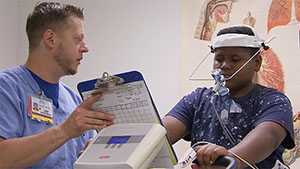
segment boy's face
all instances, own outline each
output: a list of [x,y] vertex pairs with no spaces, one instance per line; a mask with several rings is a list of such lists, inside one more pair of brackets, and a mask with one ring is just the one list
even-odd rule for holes
[[[228,78],[238,70],[252,55],[249,49],[241,47],[224,47],[216,49],[215,54],[213,67],[214,69],[219,68],[222,70],[222,74],[227,78]],[[252,81],[254,76],[255,71],[259,71],[261,63],[261,56],[257,56],[251,60],[244,68],[231,79],[227,81],[226,82],[226,87],[230,88],[230,93],[233,94],[238,97],[241,95],[245,94],[251,90],[253,85]]]

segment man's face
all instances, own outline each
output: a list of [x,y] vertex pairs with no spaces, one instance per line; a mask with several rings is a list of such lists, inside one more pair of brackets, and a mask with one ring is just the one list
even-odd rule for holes
[[[215,50],[214,64],[213,65],[214,69],[219,68],[222,70],[222,74],[227,78],[228,78],[233,74],[252,56],[249,51],[249,49],[238,47],[222,47]],[[250,87],[248,86],[252,84],[254,73],[254,72],[259,70],[260,65],[260,61],[259,56],[257,56],[251,60],[244,68],[231,79],[227,81],[226,82],[226,86],[232,91],[236,92],[244,88]]]
[[64,32],[63,31],[59,37],[59,44],[56,50],[55,55],[55,59],[62,71],[64,75],[73,75],[77,73],[77,69],[79,65],[84,53],[88,52],[88,48],[85,42],[85,35],[83,27],[83,23],[81,19],[74,17],[70,17],[67,19],[68,27]]
[[34,103],[34,107],[37,111],[38,107],[37,103]]

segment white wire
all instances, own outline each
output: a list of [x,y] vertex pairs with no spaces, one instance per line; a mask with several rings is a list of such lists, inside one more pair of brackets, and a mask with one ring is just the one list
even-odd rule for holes
[[[235,142],[234,138],[229,130],[225,124],[223,124],[221,120],[213,102],[213,96],[212,94],[210,101],[214,110],[215,113],[225,133],[225,134],[230,141],[233,146],[237,145],[236,144],[236,140]],[[254,165],[251,164],[236,154],[229,150],[228,150],[230,153],[243,162],[253,169],[258,169],[258,167]]]
[[241,157],[234,153],[230,150],[227,151],[237,158],[246,164],[253,169],[257,169],[259,168],[255,165],[253,165],[251,164]]
[[[228,138],[233,146],[237,145],[236,144],[236,142],[231,134],[231,133],[228,129],[225,124],[222,123],[218,113],[217,112],[217,111],[213,102],[213,95],[212,95],[210,100],[210,104],[211,103],[215,113],[216,113],[216,115],[225,133],[225,134]],[[243,162],[253,169],[257,169],[259,168],[255,165],[253,165],[251,164],[241,157],[229,150],[227,151]],[[202,141],[200,141],[195,143],[191,146],[193,147],[198,146],[200,144],[206,144],[210,142]]]
[[[264,47],[260,47],[260,49],[252,56],[233,74],[228,78],[224,78],[225,81],[232,79],[236,74],[250,62],[257,54],[262,52],[263,49],[264,51]],[[267,40],[263,43],[265,45],[263,46],[268,46],[271,41],[277,37],[273,36]]]
[[[207,58],[211,53],[211,51],[209,51],[209,52],[204,58],[198,65],[194,71],[192,73],[189,78],[189,80],[204,80],[204,79],[198,78],[192,78],[194,74],[202,64]],[[212,79],[206,79],[207,80],[214,80]]]
[[221,126],[225,133],[225,134],[233,146],[237,145],[236,144],[236,141],[235,141],[233,136],[232,136],[230,132],[224,123],[222,122],[218,113],[213,102],[213,95],[212,95],[210,100],[210,104],[211,103],[215,113],[217,117],[219,122],[220,122]]
[[255,56],[263,50],[263,48],[259,48],[261,49],[259,50],[251,57],[236,71],[228,78],[224,78],[225,81],[232,79],[235,75],[249,63]]
[[203,145],[210,143],[211,142],[203,141],[199,141],[195,143],[190,147],[195,148],[196,146]]
[[[226,79],[226,81],[231,79],[243,68],[259,53],[263,51],[261,50],[265,50],[264,49],[262,46],[253,56],[246,61],[246,63],[245,63],[232,75],[228,78],[224,78],[225,81]],[[212,79],[208,79],[196,78],[192,78],[192,77],[202,64],[207,58],[211,53],[211,51],[209,51],[209,53],[205,56],[203,60],[201,60],[201,61],[196,68],[192,73],[189,78],[189,80],[214,80]],[[265,41],[264,44],[266,46],[268,46],[270,42],[276,38],[276,36],[272,36],[272,37]]]

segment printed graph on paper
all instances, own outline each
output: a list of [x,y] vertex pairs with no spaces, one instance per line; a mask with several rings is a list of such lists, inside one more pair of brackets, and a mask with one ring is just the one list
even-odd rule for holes
[[[92,110],[96,111],[103,112],[111,113],[115,115],[114,124],[137,123],[159,123],[159,121],[150,97],[145,84],[143,81],[136,81],[134,82],[128,83],[113,87],[108,91],[104,92],[100,100],[92,105]],[[83,93],[84,98],[88,98],[93,91]]]

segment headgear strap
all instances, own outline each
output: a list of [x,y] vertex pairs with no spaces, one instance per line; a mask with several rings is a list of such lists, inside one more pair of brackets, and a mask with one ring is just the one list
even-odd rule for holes
[[[224,34],[218,36],[213,40],[213,44],[211,46],[210,44],[211,52],[212,53],[214,53],[216,48],[225,47],[242,47],[259,48],[263,47],[266,51],[268,48],[264,43],[258,36],[253,28],[249,26],[246,27],[248,27],[251,29],[254,34],[254,36],[249,35],[245,34],[232,33]],[[239,25],[242,26],[247,26],[245,25]]]

